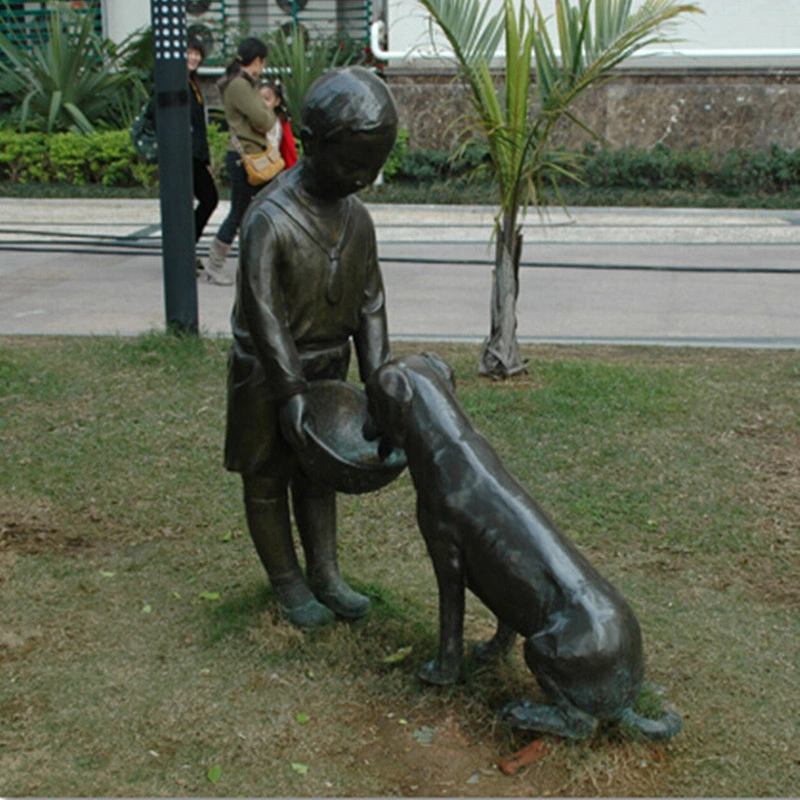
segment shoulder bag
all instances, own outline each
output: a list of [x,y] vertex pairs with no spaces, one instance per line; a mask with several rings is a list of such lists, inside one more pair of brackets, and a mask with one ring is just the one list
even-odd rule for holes
[[231,132],[230,137],[233,145],[241,157],[241,162],[246,170],[248,182],[251,186],[260,186],[268,182],[285,168],[285,162],[278,150],[267,141],[266,148],[263,152],[252,155],[246,153],[237,136]]

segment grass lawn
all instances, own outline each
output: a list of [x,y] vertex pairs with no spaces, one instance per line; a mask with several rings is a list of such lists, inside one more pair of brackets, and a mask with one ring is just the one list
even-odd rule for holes
[[[800,352],[525,346],[529,374],[501,384],[477,378],[478,346],[428,345],[454,366],[462,405],[514,472],[591,559],[628,597],[644,629],[648,676],[684,714],[684,732],[667,744],[647,744],[614,727],[581,744],[553,740],[542,759],[513,776],[500,774],[495,763],[532,740],[496,721],[496,709],[511,699],[540,694],[517,648],[508,662],[489,669],[467,662],[458,686],[441,691],[420,685],[416,671],[434,654],[437,627],[436,584],[414,517],[414,493],[407,473],[377,494],[340,498],[340,555],[344,573],[374,600],[369,620],[305,636],[278,621],[266,580],[246,532],[238,477],[221,468],[227,342],[152,335],[135,338],[0,338],[0,796],[738,796],[790,796],[800,787],[798,704],[800,689]],[[465,628],[471,641],[492,634],[492,618],[471,599]],[[425,347],[397,344],[397,356]]]

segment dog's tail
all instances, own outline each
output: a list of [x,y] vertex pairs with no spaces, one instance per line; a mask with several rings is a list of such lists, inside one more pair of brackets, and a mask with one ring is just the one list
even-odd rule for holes
[[662,716],[657,719],[650,719],[639,715],[631,708],[627,708],[620,717],[620,721],[631,726],[651,741],[663,741],[671,738],[680,732],[682,728],[682,719],[679,713],[673,708],[667,708]]

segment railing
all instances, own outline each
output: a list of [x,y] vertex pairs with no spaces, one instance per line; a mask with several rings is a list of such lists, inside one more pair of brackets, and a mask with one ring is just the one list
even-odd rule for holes
[[[207,54],[205,66],[221,65],[233,58],[238,41],[246,35],[260,36],[283,28],[288,34],[296,25],[308,40],[338,36],[362,47],[369,44],[374,0],[186,0],[187,27],[204,43]],[[16,44],[25,48],[48,40],[47,28],[51,13],[47,0],[0,0],[0,31]],[[102,34],[101,0],[71,0],[70,5],[93,14],[98,34]],[[135,2],[131,0],[113,0],[113,2]],[[140,3],[150,0],[134,0]]]
[[[27,48],[46,42],[49,38],[48,31],[52,13],[46,0],[0,0],[0,30],[11,42],[20,47]],[[101,0],[77,0],[71,3],[71,7],[90,13],[94,16],[95,29],[98,34],[102,34]]]
[[309,40],[339,36],[364,46],[369,44],[373,0],[187,0],[187,24],[190,32],[203,42],[207,52],[205,66],[219,65],[233,58],[237,42],[245,35],[259,36],[282,29],[288,34],[297,27]]

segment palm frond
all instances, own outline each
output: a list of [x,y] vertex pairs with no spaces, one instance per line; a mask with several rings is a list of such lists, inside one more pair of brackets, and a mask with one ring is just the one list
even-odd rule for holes
[[[555,0],[555,42],[548,29],[548,22],[537,0],[529,7],[524,0],[504,0],[502,9],[492,17],[484,0],[417,0],[435,22],[450,45],[470,93],[474,126],[484,134],[499,183],[501,213],[506,221],[514,221],[518,208],[537,201],[539,175],[545,168],[549,138],[559,121],[566,118],[596,139],[596,133],[574,116],[570,106],[588,88],[610,79],[611,70],[631,55],[649,44],[666,41],[669,24],[685,13],[699,13],[697,3],[674,0],[645,0],[637,11],[632,12],[632,0]],[[489,65],[503,36],[505,40],[505,81],[501,95]],[[539,108],[530,115],[531,70],[535,71]]]
[[[120,119],[120,106],[143,97],[141,78],[127,70],[120,70],[116,47],[96,33],[91,15],[70,9],[64,4],[52,4],[46,26],[36,41],[25,47],[0,34],[0,44],[5,58],[0,64],[0,82],[7,93],[16,101],[15,118],[23,129],[32,126],[50,131],[68,130],[76,127],[89,132],[97,125]],[[77,116],[67,109],[69,105],[78,110]]]

